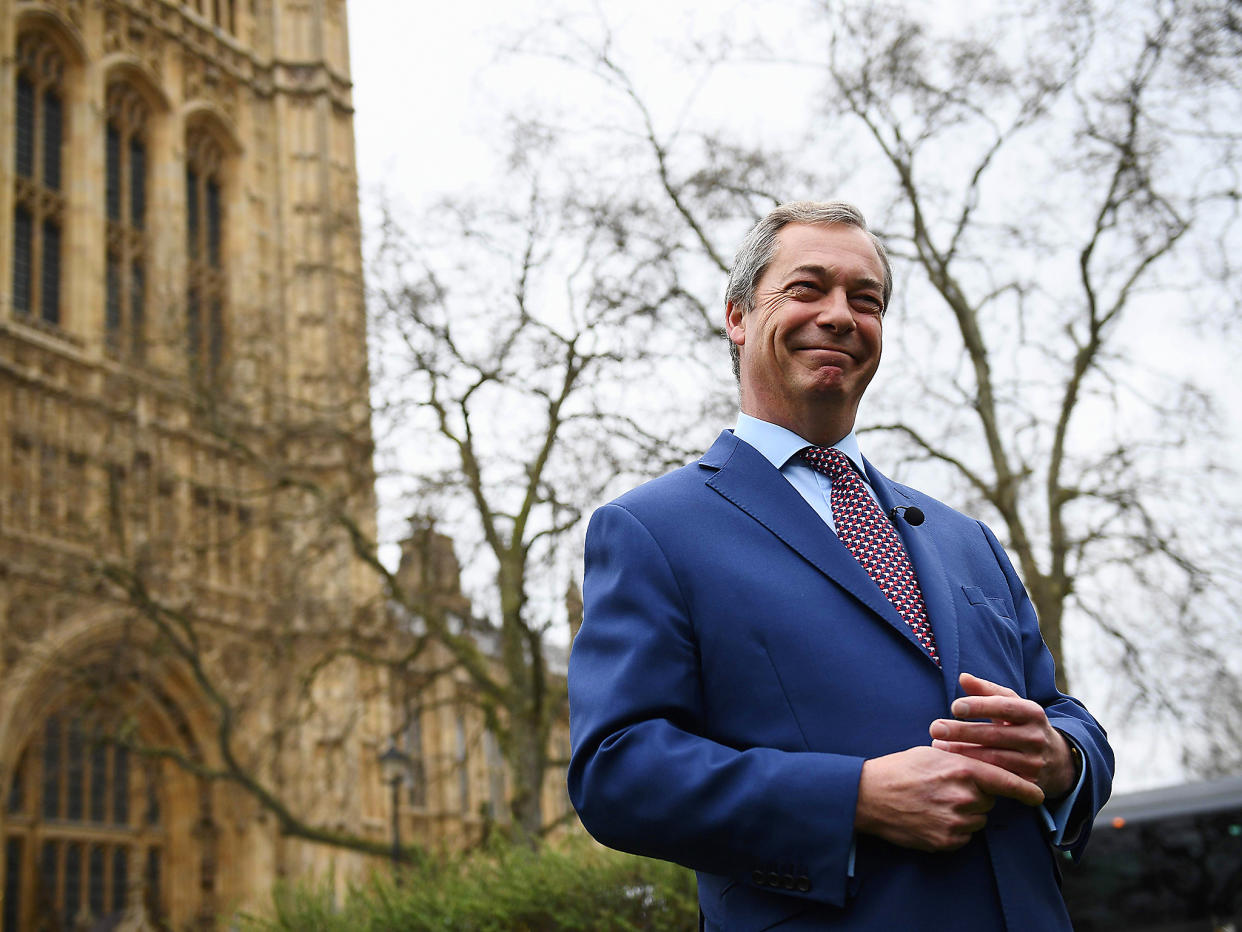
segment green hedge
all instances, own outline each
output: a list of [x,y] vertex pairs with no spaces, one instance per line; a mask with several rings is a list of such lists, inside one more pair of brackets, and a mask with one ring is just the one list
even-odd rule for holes
[[328,888],[284,887],[275,892],[269,917],[248,917],[246,932],[478,932],[557,932],[561,930],[589,930],[593,932],[635,932],[641,930],[684,932],[698,928],[695,875],[679,866],[602,849],[583,839],[571,843],[537,851],[505,846],[446,860],[429,859],[422,865],[402,871],[402,884],[394,885],[390,877],[377,874],[369,883],[353,890],[345,903],[335,906]]

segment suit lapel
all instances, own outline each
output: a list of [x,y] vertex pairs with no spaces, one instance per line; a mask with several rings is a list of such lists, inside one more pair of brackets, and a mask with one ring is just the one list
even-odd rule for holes
[[700,461],[701,465],[714,471],[706,481],[707,485],[761,524],[822,573],[832,579],[858,601],[897,630],[921,651],[908,626],[849,551],[771,463],[754,449],[725,431]]
[[[935,529],[923,524],[916,528],[899,518],[897,528],[917,577],[934,635],[947,687],[951,696],[956,695],[960,659],[956,610],[947,575],[934,542]],[[890,513],[893,507],[913,505],[913,500],[905,490],[895,485],[864,459],[868,477],[884,512]]]

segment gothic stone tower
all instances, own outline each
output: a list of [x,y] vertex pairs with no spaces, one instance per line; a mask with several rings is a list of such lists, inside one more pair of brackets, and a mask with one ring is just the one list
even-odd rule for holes
[[156,928],[213,927],[218,918],[262,903],[276,878],[328,872],[342,881],[362,867],[365,856],[306,841],[318,831],[385,838],[386,799],[376,767],[377,737],[388,729],[376,675],[343,659],[359,641],[379,636],[379,592],[353,555],[345,529],[370,535],[374,521],[356,182],[344,0],[0,0],[0,477],[0,930],[87,928],[143,913]]

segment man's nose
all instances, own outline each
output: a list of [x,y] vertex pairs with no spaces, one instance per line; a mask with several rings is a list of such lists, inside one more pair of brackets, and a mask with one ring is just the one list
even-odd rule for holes
[[834,288],[821,300],[816,317],[817,325],[841,332],[845,332],[854,329],[855,323],[848,296],[842,288]]

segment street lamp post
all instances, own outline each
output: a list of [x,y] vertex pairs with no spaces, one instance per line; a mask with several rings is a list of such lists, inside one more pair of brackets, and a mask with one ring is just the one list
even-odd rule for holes
[[394,882],[400,884],[400,871],[401,851],[399,818],[400,786],[409,778],[411,761],[408,755],[399,750],[391,741],[388,746],[378,757],[382,779],[391,786],[392,820],[392,857]]

